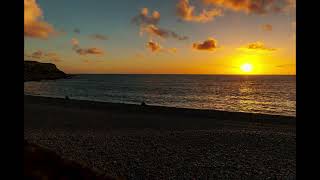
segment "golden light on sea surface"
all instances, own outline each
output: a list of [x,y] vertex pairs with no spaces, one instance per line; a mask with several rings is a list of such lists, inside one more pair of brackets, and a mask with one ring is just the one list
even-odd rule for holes
[[246,63],[244,65],[243,63],[240,67],[241,71],[245,73],[249,73],[252,72],[253,68],[252,64]]

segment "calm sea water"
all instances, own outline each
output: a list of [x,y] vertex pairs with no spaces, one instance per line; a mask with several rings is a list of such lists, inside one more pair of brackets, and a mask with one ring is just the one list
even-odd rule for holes
[[296,76],[232,76],[210,75],[77,75],[70,79],[64,79],[51,81],[31,82],[24,83],[24,93],[30,95],[35,95],[55,97],[63,97],[67,95],[71,98],[77,99],[124,103],[130,103],[139,104],[143,101],[151,105],[155,105],[190,108],[201,109],[211,109],[242,112],[247,112],[295,116],[296,112]]

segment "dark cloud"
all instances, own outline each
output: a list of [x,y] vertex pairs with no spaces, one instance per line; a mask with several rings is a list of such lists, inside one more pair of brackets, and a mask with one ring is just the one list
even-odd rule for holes
[[36,60],[42,60],[40,61],[45,60],[55,62],[60,62],[61,60],[61,59],[57,53],[49,52],[45,52],[41,50],[38,50],[30,54],[25,54],[24,56],[28,58],[30,58]]
[[79,45],[79,41],[77,39],[73,38],[71,40],[72,48],[77,54],[82,55],[95,55],[100,56],[104,54],[105,53],[102,49],[94,47],[90,48],[81,48]]
[[193,43],[193,48],[197,50],[215,51],[218,47],[217,42],[218,41],[213,38],[208,38],[210,39],[203,41],[205,42],[199,43]]
[[107,36],[100,34],[93,34],[89,36],[91,38],[97,40],[106,40],[109,38]]
[[264,24],[263,26],[262,24],[262,29],[265,31],[272,31],[273,30],[273,26],[270,24]]
[[214,9],[207,10],[203,9],[198,15],[195,15],[195,7],[190,5],[189,0],[179,0],[178,4],[176,6],[176,12],[180,19],[184,21],[200,22],[205,23],[211,21],[213,21],[215,17],[224,15],[221,9],[214,8]]

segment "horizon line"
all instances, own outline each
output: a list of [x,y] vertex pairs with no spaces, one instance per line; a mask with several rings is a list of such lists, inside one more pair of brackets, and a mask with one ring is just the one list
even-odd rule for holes
[[169,74],[163,73],[129,73],[67,73],[70,75],[213,75],[230,76],[296,76],[296,74],[185,74],[179,73],[176,74],[172,73],[174,74],[167,73]]

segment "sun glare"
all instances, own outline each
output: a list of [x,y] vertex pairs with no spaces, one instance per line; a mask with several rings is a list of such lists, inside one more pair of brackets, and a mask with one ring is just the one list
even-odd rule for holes
[[246,63],[246,64],[241,65],[241,68],[240,66],[241,71],[247,73],[252,72],[253,67],[252,64],[250,64]]

